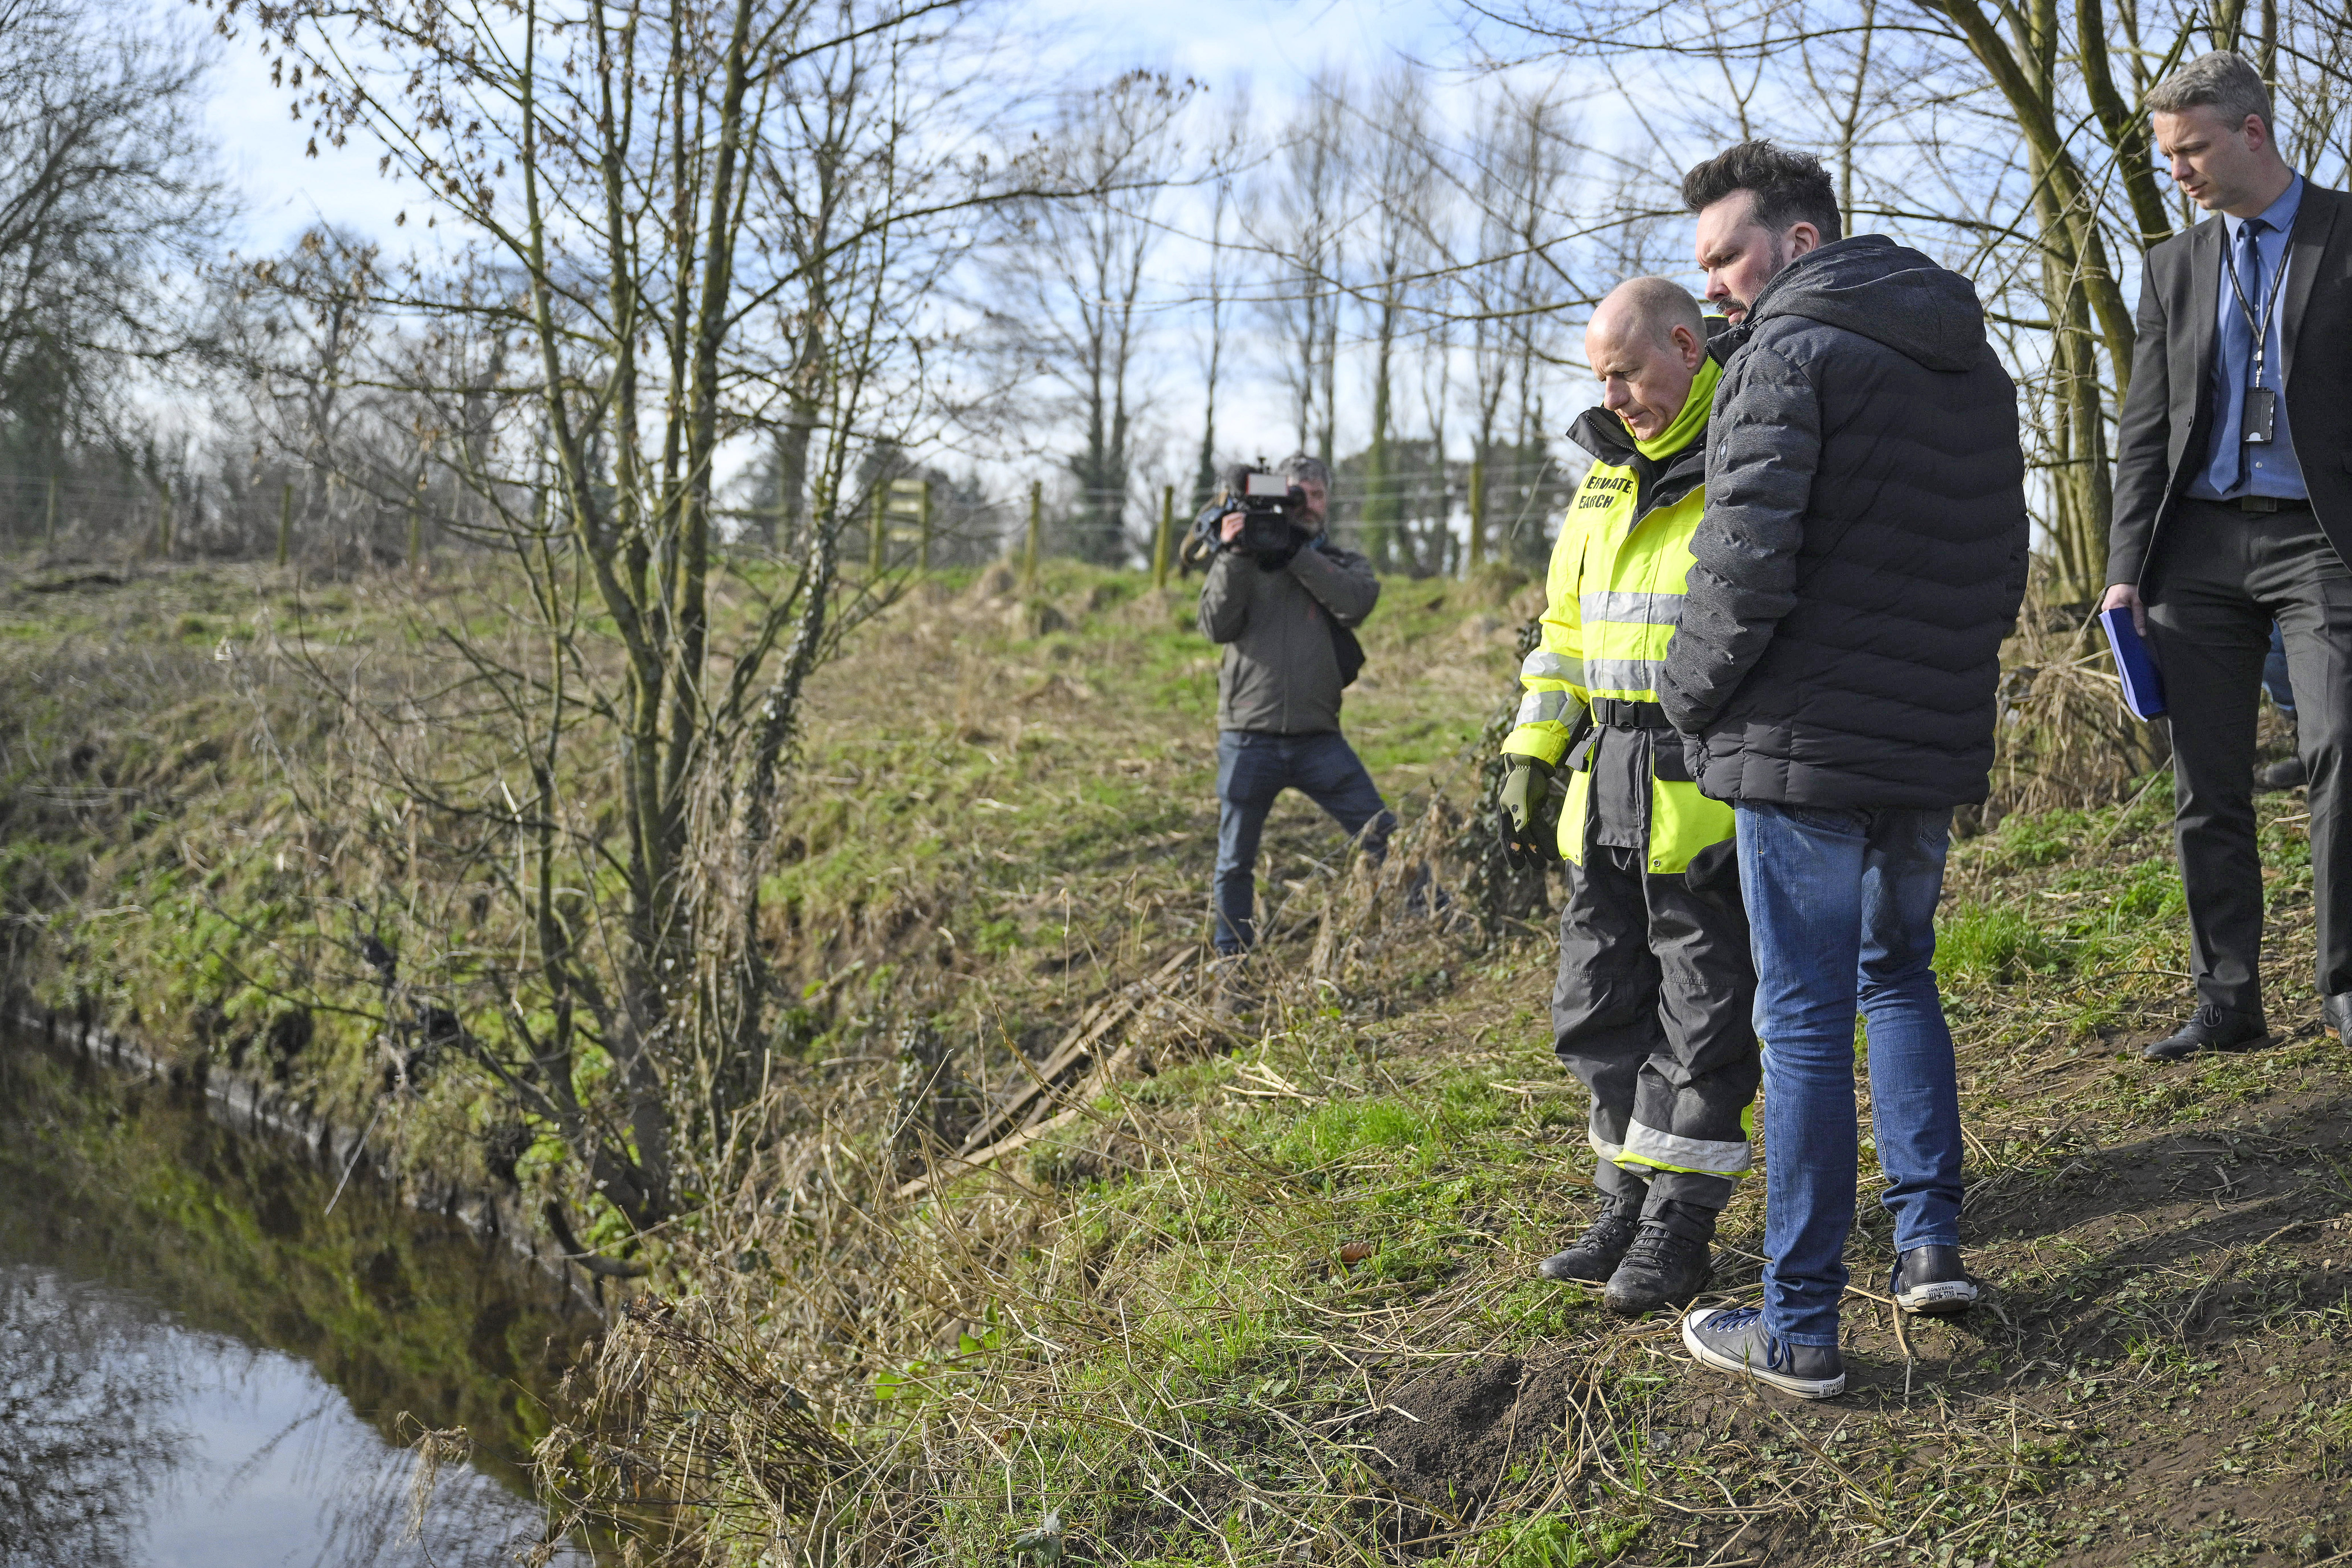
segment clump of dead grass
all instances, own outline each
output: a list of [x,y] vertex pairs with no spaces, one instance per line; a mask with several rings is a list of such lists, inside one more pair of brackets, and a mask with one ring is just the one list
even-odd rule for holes
[[583,1381],[586,1392],[567,1423],[555,1426],[536,1447],[537,1470],[543,1490],[559,1507],[554,1538],[574,1534],[625,1535],[644,1550],[719,1537],[738,1543],[772,1536],[781,1521],[805,1523],[819,1542],[868,1472],[856,1448],[836,1429],[836,1418],[815,1405],[766,1353],[763,1342],[715,1320],[724,1298],[667,1300],[647,1296],[630,1301],[610,1326]]

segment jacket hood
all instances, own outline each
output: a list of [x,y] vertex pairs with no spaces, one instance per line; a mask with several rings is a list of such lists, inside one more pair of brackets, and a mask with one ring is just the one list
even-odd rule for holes
[[1892,348],[1931,371],[1958,372],[1973,368],[1988,351],[1983,312],[1973,288],[1965,278],[1882,236],[1866,234],[1831,243],[1795,260],[1762,290],[1742,325],[1751,331],[1775,317],[1796,316],[1850,331]]

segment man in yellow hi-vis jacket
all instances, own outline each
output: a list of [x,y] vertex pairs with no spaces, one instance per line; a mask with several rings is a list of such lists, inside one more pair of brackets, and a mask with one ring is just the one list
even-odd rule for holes
[[[1506,847],[1517,860],[1566,860],[1561,957],[1552,1004],[1556,1055],[1591,1090],[1590,1140],[1607,1207],[1582,1238],[1540,1265],[1546,1278],[1604,1287],[1607,1305],[1628,1316],[1689,1300],[1706,1282],[1716,1216],[1749,1165],[1749,1111],[1759,1081],[1748,930],[1738,889],[1732,808],[1700,795],[1654,689],[1683,604],[1692,535],[1703,513],[1706,418],[1720,367],[1707,356],[1706,325],[1691,296],[1666,279],[1642,278],[1619,285],[1594,311],[1585,344],[1604,396],[1570,432],[1595,459],[1568,509],[1550,563],[1541,639],[1520,670],[1524,697],[1504,750],[1508,765],[1502,798]],[[1567,788],[1552,826],[1552,778],[1564,771]]]

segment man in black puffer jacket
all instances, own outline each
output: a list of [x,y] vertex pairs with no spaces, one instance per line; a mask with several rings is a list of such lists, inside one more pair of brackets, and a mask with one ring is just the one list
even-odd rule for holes
[[1953,806],[1986,798],[2001,643],[2013,627],[2024,584],[2028,538],[2015,388],[1986,340],[1982,310],[1967,279],[1878,235],[1843,239],[1833,188],[1817,160],[1750,142],[1692,169],[1684,184],[1710,291],[1736,321],[1712,413],[1706,510],[1695,536],[1685,601],[1658,691],[1704,795],[1732,802],[1759,981],[1758,1021],[1764,1042],[1768,1209],[1764,1308],[1687,1319],[1684,1339],[1696,1359],[1818,1398],[1843,1389],[1836,1331],[1854,1201],[1853,1026],[1858,1009],[1867,1020],[1874,1136],[1896,1228],[1891,1292],[1904,1310],[1963,1310],[1976,1295],[1958,1255],[1961,1142],[1953,1049],[1932,975],[1933,930]]

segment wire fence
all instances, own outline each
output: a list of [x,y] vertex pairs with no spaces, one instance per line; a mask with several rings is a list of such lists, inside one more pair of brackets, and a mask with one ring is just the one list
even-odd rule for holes
[[[383,496],[332,476],[277,468],[242,475],[0,471],[0,549],[74,555],[99,552],[158,558],[305,560],[394,566],[438,552],[484,548],[480,501],[450,484]],[[1106,566],[1181,574],[1183,537],[1199,515],[1192,483],[1096,490],[1070,485],[1066,471],[1021,486],[1013,495],[988,495],[935,474],[873,482],[843,519],[843,554],[874,571],[967,567],[996,560],[1078,559]],[[1463,575],[1490,560],[1540,565],[1574,476],[1551,459],[1448,462],[1444,467],[1377,481],[1342,468],[1332,480],[1327,516],[1333,539],[1370,556],[1379,567],[1422,575]],[[735,505],[714,508],[722,539],[731,549],[792,554],[796,542],[779,536],[777,508]]]

